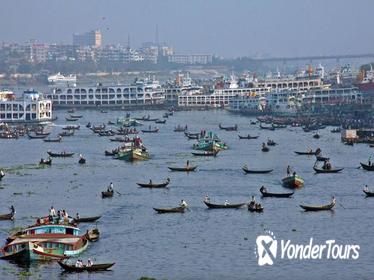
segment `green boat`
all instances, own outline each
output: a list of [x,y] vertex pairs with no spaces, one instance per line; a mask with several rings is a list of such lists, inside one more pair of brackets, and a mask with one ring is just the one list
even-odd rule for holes
[[116,159],[129,161],[142,160],[148,160],[150,157],[148,151],[144,148],[128,148],[130,149],[123,150],[118,153],[115,157]]
[[303,186],[304,185],[304,181],[301,177],[296,174],[295,175],[289,176],[286,177],[282,179],[282,183],[284,187],[293,188],[299,188]]
[[131,118],[118,118],[117,120],[117,124],[125,127],[138,126],[142,125],[143,124],[135,119]]

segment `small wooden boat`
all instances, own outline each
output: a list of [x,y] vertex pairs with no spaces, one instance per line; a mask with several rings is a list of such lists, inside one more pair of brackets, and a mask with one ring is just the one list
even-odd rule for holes
[[214,204],[207,201],[203,201],[208,208],[213,209],[237,209],[241,207],[242,207],[248,203],[227,204]]
[[175,207],[173,208],[153,208],[158,214],[171,213],[184,213],[186,208],[184,207]]
[[80,129],[80,125],[65,125],[67,126],[63,126],[62,129],[63,130],[76,130]]
[[228,127],[223,126],[220,124],[219,123],[219,127],[221,130],[230,131],[237,131],[238,127],[236,124],[233,126],[226,126]]
[[69,130],[67,131],[63,131],[58,134],[58,135],[62,137],[66,137],[73,136],[75,132],[75,130]]
[[248,204],[248,210],[251,212],[263,212],[264,208],[263,206],[260,206],[256,203],[252,203],[252,202]]
[[138,183],[136,184],[143,188],[164,188],[168,186],[170,182],[170,181],[169,177],[166,181],[167,182],[157,184],[149,183]]
[[263,174],[270,173],[274,170],[272,169],[256,170],[250,170],[245,166],[243,166],[242,169],[246,174]]
[[83,117],[83,115],[70,115],[70,118],[78,119]]
[[144,133],[158,133],[159,132],[159,128],[154,128],[156,129],[142,130],[140,130]]
[[201,134],[197,133],[192,133],[184,132],[185,135],[188,139],[195,140],[199,139],[199,135]]
[[53,143],[61,142],[62,140],[62,136],[57,137],[59,138],[51,138],[43,139],[44,142],[48,142]]
[[365,170],[370,171],[374,171],[374,165],[370,165],[362,163],[360,163],[361,167]]
[[102,194],[102,198],[106,198],[113,197],[114,191],[102,191],[101,194]]
[[185,167],[167,167],[172,171],[188,172],[195,171],[197,167],[198,166],[187,166]]
[[74,218],[73,221],[77,223],[93,222],[101,218],[101,216],[94,216],[90,217],[84,217]]
[[272,131],[276,129],[272,126],[263,126],[261,122],[260,124],[260,128],[266,130],[272,130]]
[[165,124],[166,123],[166,119],[162,120],[159,120],[159,119],[155,121],[155,123],[160,124]]
[[270,150],[268,146],[264,145],[263,145],[261,149],[262,152],[269,152]]
[[316,206],[312,206],[300,205],[300,207],[306,211],[319,211],[332,210],[332,209],[335,205],[335,201],[332,201],[330,204],[326,205]]
[[343,170],[345,168],[328,169],[318,168],[314,166],[313,168],[316,173],[337,173]]
[[76,267],[75,264],[70,265],[64,262],[60,261],[58,261],[58,263],[63,270],[70,272],[82,272],[86,271],[90,272],[101,271],[105,271],[112,267],[115,263],[110,263],[94,264],[91,266]]
[[282,183],[284,187],[293,188],[299,188],[303,186],[304,184],[304,180],[296,174],[297,175],[294,175],[288,176],[282,179]]
[[248,139],[248,140],[253,139],[257,139],[260,137],[258,136],[249,136],[251,135],[244,136],[238,135],[239,137],[239,139]]
[[46,160],[45,159],[41,159],[39,163],[41,165],[51,165],[52,163],[52,158],[50,158]]
[[304,152],[294,151],[295,154],[300,155],[316,155],[316,152],[314,151],[310,151]]
[[14,218],[14,212],[12,212],[8,214],[1,214],[0,216],[0,220],[13,220]]
[[64,152],[58,153],[54,153],[50,151],[47,151],[48,154],[52,157],[71,157],[75,154],[73,153]]
[[42,139],[46,138],[49,134],[45,135],[45,134],[36,135],[38,134],[33,135],[29,133],[27,133],[27,134],[30,140],[31,139]]
[[366,195],[368,197],[374,197],[374,192],[370,192],[370,191],[364,189],[363,191]]
[[213,157],[217,156],[217,155],[219,152],[219,150],[214,150],[216,151],[208,151],[196,152],[192,152],[192,155],[197,156],[215,156]]
[[65,121],[74,122],[79,120],[79,118],[74,118],[66,117],[65,119],[67,120]]
[[92,228],[94,229],[87,230],[87,232],[85,234],[86,239],[90,241],[91,242],[96,242],[100,237],[100,233],[98,229],[96,228]]
[[267,142],[267,145],[270,146],[275,146],[278,144],[272,140],[269,139]]
[[119,151],[115,150],[109,151],[105,150],[105,156],[114,156],[119,153],[117,152]]
[[295,192],[283,193],[271,193],[267,191],[266,191],[262,188],[260,188],[260,191],[263,197],[272,197],[283,198],[287,198],[291,197],[294,193]]

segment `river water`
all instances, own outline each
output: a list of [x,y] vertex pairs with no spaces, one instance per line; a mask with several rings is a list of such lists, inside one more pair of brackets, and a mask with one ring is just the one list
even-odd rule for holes
[[[363,185],[372,183],[372,173],[357,168],[360,161],[366,162],[372,150],[366,145],[345,146],[340,141],[340,135],[330,133],[330,127],[320,131],[321,139],[315,139],[300,128],[287,128],[274,131],[260,130],[258,126],[250,124],[250,118],[221,111],[187,111],[177,112],[167,120],[167,124],[158,124],[161,131],[157,134],[140,134],[152,156],[151,160],[133,163],[115,160],[104,156],[104,150],[117,147],[105,137],[99,137],[84,127],[88,121],[97,125],[124,115],[123,111],[110,111],[106,114],[87,110],[79,112],[85,116],[78,122],[82,125],[74,137],[67,137],[60,143],[45,143],[41,140],[0,140],[0,166],[8,170],[0,185],[1,213],[7,213],[7,207],[13,204],[17,211],[15,221],[0,221],[0,239],[4,241],[11,229],[32,224],[36,217],[46,215],[51,205],[58,209],[66,209],[71,216],[78,212],[83,216],[103,215],[97,224],[102,235],[99,241],[93,244],[80,256],[86,261],[89,256],[96,262],[116,262],[111,272],[73,274],[63,273],[57,263],[33,264],[26,268],[0,259],[1,279],[15,279],[25,277],[32,279],[136,279],[144,276],[154,277],[158,279],[252,279],[297,278],[318,279],[325,277],[329,279],[369,279],[374,271],[372,264],[374,246],[372,242],[374,199],[366,199],[362,191]],[[335,240],[340,244],[358,244],[360,248],[358,260],[292,260],[276,258],[273,266],[258,266],[255,252],[256,238],[268,230],[272,231],[278,240],[289,240],[293,243],[308,244],[311,237],[315,244],[324,244],[326,240]],[[183,133],[173,132],[174,126],[188,124],[190,131],[197,132],[203,129],[217,132],[220,138],[230,146],[229,150],[220,152],[216,158],[196,158],[191,155],[193,140],[187,140]],[[260,198],[259,187],[264,184],[270,191],[279,192],[289,191],[281,186],[281,180],[285,175],[287,165],[291,165],[305,181],[305,186],[288,199]],[[205,195],[209,195],[214,202],[223,203],[226,199],[231,203],[248,201],[252,194],[266,207],[263,213],[249,213],[246,208],[235,210],[208,210],[202,202]],[[339,174],[313,174],[314,157],[294,155],[295,150],[301,151],[321,147],[324,154],[331,157],[333,165],[346,168]],[[78,165],[78,157],[64,159],[54,159],[51,167],[39,168],[37,164],[41,157],[46,157],[48,148],[56,152],[65,150],[83,154],[87,159],[87,165]],[[302,211],[298,204],[328,204],[332,195],[336,195],[337,205],[334,211],[311,213]],[[182,199],[186,200],[191,208],[185,214],[157,215],[151,207],[175,207]],[[160,190],[139,189],[135,182],[147,182],[151,177],[154,182],[164,181],[168,176],[171,180],[170,189]],[[186,160],[198,165],[198,171],[189,174],[169,172],[167,166],[185,165]],[[274,168],[273,173],[261,175],[244,175],[240,167],[245,163],[252,168]],[[112,199],[102,199],[100,193],[112,181],[117,192]],[[58,118],[53,129],[54,134],[60,133],[60,126],[65,124],[66,111],[56,111]],[[269,137],[279,144],[266,153],[261,152],[261,144]],[[238,124],[239,132],[228,132],[217,129],[219,123],[226,125]],[[131,116],[141,116],[149,114],[153,117],[161,117],[162,111],[134,111]],[[237,133],[261,136],[256,140],[239,140]],[[90,225],[82,224],[82,230],[86,230]]]

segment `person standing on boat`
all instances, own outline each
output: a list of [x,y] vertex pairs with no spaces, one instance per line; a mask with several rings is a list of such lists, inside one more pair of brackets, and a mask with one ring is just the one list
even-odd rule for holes
[[107,190],[109,192],[113,192],[114,190],[113,183],[111,182]]
[[186,165],[188,168],[189,166],[189,160],[187,160]]
[[89,258],[88,257],[87,263],[87,267],[91,267],[93,264],[92,260]]
[[188,206],[188,204],[186,203],[187,202],[182,199],[180,205],[180,207],[187,208]]
[[11,210],[11,214],[15,214],[15,209],[13,205],[11,205],[10,210]]
[[208,195],[206,195],[204,199],[204,201],[210,203],[210,199]]
[[371,166],[372,164],[371,159],[371,155],[368,160],[368,165]]
[[150,178],[149,183],[149,185],[152,185],[152,180]]
[[287,169],[287,175],[288,177],[291,176],[292,171],[290,166],[288,164]]
[[226,206],[230,205],[229,204],[228,200],[225,200],[224,205]]
[[336,200],[334,196],[332,198],[332,204],[336,204]]
[[366,185],[365,184],[364,191],[368,192],[369,190],[368,185]]
[[56,211],[52,205],[49,212],[49,214],[51,217],[55,217],[56,215]]

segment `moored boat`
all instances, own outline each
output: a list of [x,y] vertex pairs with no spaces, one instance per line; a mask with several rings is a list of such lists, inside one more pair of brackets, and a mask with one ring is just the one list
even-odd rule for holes
[[105,271],[112,267],[115,263],[108,263],[92,264],[91,266],[87,266],[79,267],[75,266],[75,264],[70,265],[64,262],[60,261],[58,261],[58,263],[61,267],[63,269],[66,271],[71,272],[83,272],[85,271],[90,272],[101,271]]
[[361,167],[365,170],[370,171],[374,171],[374,165],[370,164],[371,165],[363,163],[360,162]]
[[313,206],[301,205],[299,206],[306,211],[321,211],[332,210],[336,203],[334,198],[333,198],[330,204],[317,206]]
[[157,184],[155,184],[150,181],[150,183],[138,183],[136,184],[143,188],[164,188],[168,186],[170,182],[170,180],[171,179],[167,178],[166,182]]
[[197,164],[196,166],[192,166],[180,167],[167,167],[172,171],[187,172],[195,171],[197,167]]
[[43,139],[44,142],[57,143],[62,141],[62,136],[57,137],[59,138],[51,138]]
[[329,169],[317,168],[315,165],[313,168],[316,173],[337,173],[343,170],[345,168],[338,168],[332,169],[334,168]]
[[208,151],[196,152],[192,152],[192,155],[197,156],[211,156],[216,157],[219,152],[219,150],[214,150],[216,151]]
[[244,165],[242,168],[243,171],[247,174],[263,174],[270,173],[274,170],[272,169],[265,169],[261,170],[257,169],[258,170],[252,170],[248,169],[247,165]]
[[251,136],[248,134],[249,135],[245,136],[238,135],[239,139],[249,139],[247,140],[253,139],[257,139],[260,137],[258,136]]
[[268,192],[266,188],[261,186],[260,191],[263,197],[272,197],[283,198],[287,198],[291,197],[294,193],[295,192],[283,193],[274,193]]
[[171,213],[184,213],[186,208],[187,207],[178,206],[180,207],[168,208],[153,208],[158,214]]
[[237,209],[242,207],[247,204],[246,202],[244,203],[228,204],[230,203],[220,204],[215,204],[205,200],[203,201],[206,206],[211,209]]
[[71,157],[75,154],[73,153],[65,152],[65,151],[60,153],[56,153],[49,151],[46,152],[52,157]]

